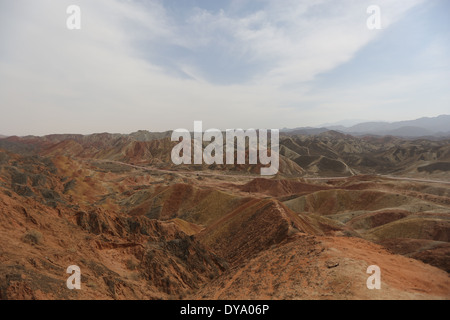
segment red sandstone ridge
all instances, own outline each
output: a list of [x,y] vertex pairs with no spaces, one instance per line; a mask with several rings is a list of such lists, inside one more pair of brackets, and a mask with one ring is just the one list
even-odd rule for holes
[[[261,252],[245,263],[230,269],[221,276],[206,285],[189,298],[198,299],[351,299],[362,299],[448,299],[450,294],[450,280],[446,272],[418,261],[389,253],[381,247],[361,239],[338,237],[317,237],[297,234],[278,245]],[[367,268],[375,263],[382,269],[382,290],[369,290],[366,286],[367,276]]]
[[241,263],[258,253],[280,243],[293,234],[301,232],[313,234],[319,232],[302,217],[295,214],[277,201],[271,200],[257,200],[255,199],[236,209],[209,226],[197,236],[200,241],[214,252],[228,261],[233,265]]

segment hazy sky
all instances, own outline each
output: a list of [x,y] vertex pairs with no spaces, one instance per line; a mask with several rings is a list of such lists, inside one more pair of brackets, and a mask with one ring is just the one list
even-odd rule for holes
[[[450,113],[450,0],[259,0],[170,0],[166,1],[136,0],[0,0],[0,134],[16,135],[60,133],[131,132],[141,129],[160,131],[182,128],[193,129],[193,120],[202,120],[205,128],[276,128],[305,126],[350,119],[397,121]],[[81,30],[68,30],[66,9],[71,3],[81,7]],[[366,11],[369,5],[378,5],[381,10],[381,30],[368,30],[366,23],[370,15]]]

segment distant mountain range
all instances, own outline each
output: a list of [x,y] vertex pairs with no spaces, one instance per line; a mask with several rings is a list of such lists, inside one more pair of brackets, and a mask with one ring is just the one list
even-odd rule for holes
[[[380,136],[393,136],[407,138],[427,137],[428,138],[446,138],[450,137],[450,115],[441,115],[436,117],[423,117],[415,120],[411,120],[394,122],[363,122],[350,126],[336,125],[340,123],[354,123],[354,120],[345,120],[332,124],[325,124],[319,127],[308,127],[286,128],[279,130],[286,135],[317,135],[332,130],[340,133],[349,134],[355,136],[373,135]],[[123,137],[128,137],[136,141],[148,141],[170,137],[172,131],[160,132],[150,132],[146,130],[141,130],[128,134],[113,134],[116,138]],[[56,134],[44,136],[50,140],[61,140],[67,138],[81,139],[84,136],[80,134]],[[0,140],[9,137],[0,134]],[[95,134],[92,136],[100,136],[103,134]],[[35,136],[26,136],[25,138],[31,138]]]
[[319,128],[307,127],[303,127],[291,129],[283,129],[282,132],[289,134],[303,134],[310,135],[319,134],[331,130],[337,131],[343,133],[360,136],[361,135],[373,135],[384,136],[388,135],[408,138],[413,137],[446,137],[450,136],[450,115],[442,115],[435,117],[424,117],[419,119],[413,120],[394,122],[364,122],[348,127],[340,125],[331,125]]

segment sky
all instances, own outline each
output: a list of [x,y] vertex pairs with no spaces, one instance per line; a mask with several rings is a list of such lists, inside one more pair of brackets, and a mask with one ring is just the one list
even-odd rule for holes
[[[369,121],[396,121],[450,114],[450,2],[445,0],[174,0],[0,0],[0,135],[42,135],[56,133],[130,133],[138,130],[163,131],[184,128],[192,130],[194,120],[203,121],[203,128],[232,129],[236,128],[275,129],[311,126],[354,119]],[[68,5],[78,5],[81,13],[79,30],[68,30],[66,22],[70,15],[66,12]],[[380,7],[381,29],[369,29],[366,22],[374,12],[366,12],[371,4]]]

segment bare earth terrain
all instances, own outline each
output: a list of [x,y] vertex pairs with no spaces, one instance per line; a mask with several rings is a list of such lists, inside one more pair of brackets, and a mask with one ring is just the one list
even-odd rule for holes
[[[140,131],[132,134],[56,135],[41,137],[8,137],[0,140],[0,299],[450,299],[450,140],[404,140],[393,137],[355,137],[331,131],[315,135],[283,135],[280,140],[280,171],[276,177],[261,178],[259,165],[210,165],[174,166],[169,158],[173,144],[168,133],[156,134]],[[66,287],[67,269],[71,264],[81,267],[82,290],[70,290]],[[375,264],[381,268],[381,290],[368,290],[366,268]]]

